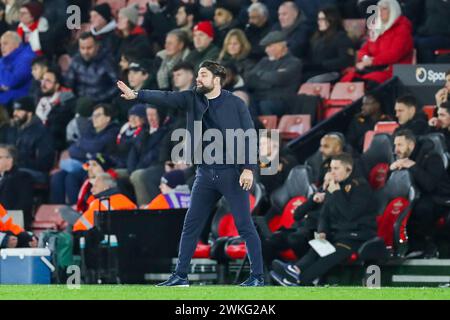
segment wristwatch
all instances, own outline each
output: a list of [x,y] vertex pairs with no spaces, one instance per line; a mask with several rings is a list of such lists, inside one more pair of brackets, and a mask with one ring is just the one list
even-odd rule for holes
[[135,96],[135,99],[137,99],[138,95],[138,91],[136,90],[134,90],[132,91]]

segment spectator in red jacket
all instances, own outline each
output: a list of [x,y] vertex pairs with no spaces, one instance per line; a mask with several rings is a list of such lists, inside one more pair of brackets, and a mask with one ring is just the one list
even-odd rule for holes
[[362,80],[372,84],[382,83],[392,77],[393,68],[393,64],[408,64],[412,63],[413,55],[413,47],[412,26],[410,22],[406,17],[401,15],[401,10],[400,6],[396,0],[382,0],[378,2],[378,13],[374,24],[369,25],[369,30],[370,38],[357,53],[357,62],[355,68],[350,68],[341,80],[342,81]]

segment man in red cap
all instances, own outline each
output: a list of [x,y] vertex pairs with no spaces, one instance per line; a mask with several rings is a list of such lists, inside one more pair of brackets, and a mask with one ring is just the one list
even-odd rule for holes
[[194,26],[193,31],[193,36],[194,48],[186,58],[185,60],[193,65],[195,69],[197,73],[200,63],[207,60],[217,60],[220,50],[213,44],[214,36],[214,31],[212,23],[209,21],[202,21]]

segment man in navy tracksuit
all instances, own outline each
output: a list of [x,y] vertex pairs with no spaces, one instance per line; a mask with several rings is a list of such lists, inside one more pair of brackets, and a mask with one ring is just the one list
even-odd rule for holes
[[[260,239],[257,233],[251,218],[248,191],[253,183],[253,170],[256,166],[250,163],[249,142],[245,149],[245,164],[237,165],[239,153],[234,150],[233,164],[225,163],[226,156],[231,150],[224,149],[219,161],[207,165],[204,160],[197,168],[196,179],[192,189],[191,204],[186,216],[181,237],[178,261],[175,273],[166,281],[158,286],[189,286],[187,275],[189,269],[190,261],[195,250],[199,236],[214,206],[219,199],[223,195],[230,205],[238,231],[245,241],[251,266],[251,276],[240,286],[263,286],[263,263]],[[171,92],[151,90],[133,91],[119,80],[118,87],[123,92],[122,97],[129,100],[135,99],[162,107],[173,107],[185,110],[187,118],[187,128],[191,136],[191,149],[194,153],[206,147],[208,143],[194,137],[194,122],[201,121],[203,132],[208,129],[219,129],[224,138],[226,129],[241,129],[245,131],[254,128],[249,111],[242,100],[220,87],[226,76],[224,67],[212,61],[206,61],[201,64],[196,81],[198,86],[193,90],[178,92]]]

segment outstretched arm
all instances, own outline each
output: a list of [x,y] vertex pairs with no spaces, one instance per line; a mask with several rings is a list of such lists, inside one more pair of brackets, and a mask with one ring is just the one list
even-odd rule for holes
[[128,87],[124,82],[118,80],[117,84],[118,88],[122,91],[121,97],[127,100],[131,100],[136,99],[142,102],[152,104],[163,107],[185,109],[186,105],[183,93],[179,92],[174,92],[155,90],[140,90],[137,92]]

